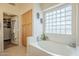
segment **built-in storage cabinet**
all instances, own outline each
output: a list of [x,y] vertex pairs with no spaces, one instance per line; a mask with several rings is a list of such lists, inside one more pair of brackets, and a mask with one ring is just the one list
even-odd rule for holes
[[22,15],[22,44],[25,46],[27,46],[27,37],[31,36],[32,34],[32,10],[31,10],[27,12]]
[[6,19],[8,18],[4,19],[6,18],[3,19],[3,23],[4,29],[3,27],[4,31],[4,40],[10,40],[11,42],[11,19],[10,18]]
[[11,28],[11,20],[9,19],[4,19],[4,28]]

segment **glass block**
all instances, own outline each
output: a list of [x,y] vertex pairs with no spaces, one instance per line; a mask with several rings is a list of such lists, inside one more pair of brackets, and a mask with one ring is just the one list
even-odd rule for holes
[[53,26],[52,29],[56,29],[56,26]]
[[72,6],[67,6],[66,9],[66,11],[72,10]]
[[61,17],[61,21],[65,21],[65,17]]
[[62,7],[61,12],[64,12],[65,14],[65,8],[63,8]]
[[71,26],[71,21],[66,21],[66,24],[70,24]]
[[49,14],[51,17],[52,13],[52,12],[50,12]]
[[53,14],[56,14],[56,11],[53,11]]
[[53,15],[53,18],[56,18],[56,15]]
[[46,13],[45,15],[46,17],[49,16],[49,13]]
[[58,19],[60,16],[60,14],[57,14]]
[[64,20],[63,22],[62,20],[61,25],[65,25],[66,24]]
[[57,26],[57,29],[60,30],[62,28],[59,26]]
[[65,30],[65,25],[63,26],[61,26],[61,30]]
[[66,29],[71,29],[71,25],[66,25]]
[[66,30],[66,34],[71,34],[71,30]]
[[67,11],[66,13],[66,17],[67,16],[71,15],[70,16],[72,15],[72,11]]
[[51,20],[54,22],[56,22],[56,19]]
[[71,16],[66,16],[66,20],[71,20],[72,19]]
[[57,25],[55,21],[55,24],[53,21],[53,25]]
[[61,24],[59,20],[57,23],[57,25],[60,25]]
[[61,21],[61,19],[59,18],[57,18],[57,21]]
[[61,17],[65,16],[65,12],[63,12],[62,14],[61,12]]
[[57,10],[57,13],[60,13],[60,10]]

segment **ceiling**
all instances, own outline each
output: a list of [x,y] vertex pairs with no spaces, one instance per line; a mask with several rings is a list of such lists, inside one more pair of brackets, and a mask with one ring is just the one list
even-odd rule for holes
[[40,3],[40,6],[42,10],[49,8],[49,7],[57,5],[59,3]]

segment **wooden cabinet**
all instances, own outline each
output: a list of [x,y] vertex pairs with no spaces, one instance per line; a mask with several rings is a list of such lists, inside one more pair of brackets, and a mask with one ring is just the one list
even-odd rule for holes
[[26,27],[29,29],[26,31],[28,33],[27,36],[31,36],[32,34],[32,27],[31,22],[29,25],[28,23]]
[[27,38],[28,36],[32,36],[32,10],[29,10],[29,11],[23,14],[22,17],[22,45],[27,46]]

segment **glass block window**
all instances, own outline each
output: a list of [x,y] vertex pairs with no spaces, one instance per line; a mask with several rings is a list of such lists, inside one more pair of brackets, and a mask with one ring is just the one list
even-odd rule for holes
[[65,6],[61,8],[55,9],[57,10],[53,10],[49,12],[45,12],[45,16],[44,14],[45,18],[45,32],[48,33],[61,34],[72,34],[72,5],[69,5]]

